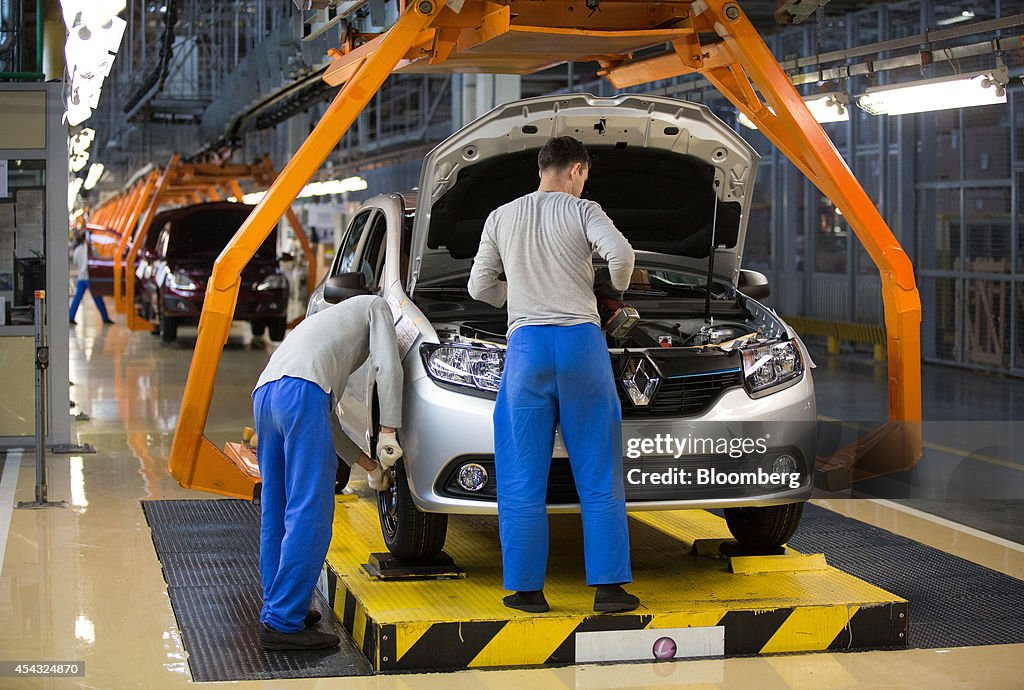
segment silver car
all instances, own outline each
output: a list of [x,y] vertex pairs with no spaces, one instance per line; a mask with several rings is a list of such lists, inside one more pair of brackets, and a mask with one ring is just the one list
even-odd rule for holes
[[[739,268],[758,157],[743,139],[701,105],[662,97],[563,95],[520,100],[498,108],[452,135],[425,157],[418,194],[383,194],[364,203],[345,232],[329,274],[310,298],[308,314],[356,294],[378,293],[392,305],[405,370],[404,425],[399,434],[406,455],[396,468],[394,486],[377,497],[383,537],[394,556],[409,559],[431,558],[443,549],[449,514],[493,514],[496,510],[492,413],[504,362],[506,313],[468,297],[467,280],[485,219],[491,210],[538,187],[536,153],[550,136],[571,135],[585,143],[593,161],[584,197],[598,201],[635,248],[637,269],[624,300],[640,314],[637,326],[605,329],[622,406],[624,488],[629,511],[722,507],[733,535],[746,546],[777,548],[792,535],[810,492],[816,445],[816,414],[810,355],[791,328],[757,300],[769,294],[765,277]],[[365,366],[353,374],[337,408],[336,449],[349,466],[355,446],[372,455],[377,413],[374,385]],[[561,437],[556,439],[547,498],[549,512],[578,512],[578,499]]]

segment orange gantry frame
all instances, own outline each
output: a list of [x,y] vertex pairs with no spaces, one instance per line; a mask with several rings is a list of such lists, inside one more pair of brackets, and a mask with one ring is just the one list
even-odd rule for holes
[[[267,157],[256,165],[184,162],[175,154],[163,170],[150,172],[119,196],[108,202],[94,214],[93,221],[106,225],[120,234],[113,267],[115,309],[126,314],[126,325],[133,330],[149,330],[152,324],[139,316],[134,308],[135,286],[133,271],[140,251],[144,245],[154,218],[161,207],[224,199],[223,189],[230,190],[239,203],[243,197],[241,183],[248,181],[265,190],[277,175]],[[307,285],[310,292],[315,286],[315,255],[298,218],[289,207],[287,220],[301,243],[308,265]]]
[[[391,72],[475,72],[527,74],[568,61],[597,61],[612,84],[624,88],[688,73],[701,73],[746,114],[843,213],[881,273],[888,340],[889,416],[885,424],[828,460],[827,469],[844,479],[911,467],[921,455],[920,302],[911,264],[893,234],[738,4],[727,0],[660,1],[603,0],[596,12],[578,12],[579,7],[554,0],[511,0],[501,3],[484,0],[426,0],[409,2],[393,27],[358,47],[343,46],[323,76],[327,83],[343,86],[316,127],[217,260],[207,293],[170,459],[170,471],[182,486],[249,498],[260,478],[253,462],[232,443],[223,452],[204,436],[217,368],[228,334],[239,287],[240,271]],[[675,48],[670,52],[646,59],[633,59],[633,52],[667,43]]]

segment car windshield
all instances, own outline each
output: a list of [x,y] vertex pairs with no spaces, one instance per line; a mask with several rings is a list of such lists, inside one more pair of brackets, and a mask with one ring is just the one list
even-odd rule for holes
[[[252,207],[242,206],[237,209],[228,208],[200,209],[172,220],[168,241],[167,254],[177,256],[215,256],[220,254],[235,233],[249,215]],[[276,258],[276,230],[272,232],[258,250],[257,255],[267,258]]]

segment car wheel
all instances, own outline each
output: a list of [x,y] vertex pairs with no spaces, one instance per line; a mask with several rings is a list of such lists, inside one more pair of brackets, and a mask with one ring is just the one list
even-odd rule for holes
[[177,319],[165,316],[161,316],[160,321],[161,340],[166,343],[172,343],[176,341],[177,337],[177,331],[178,323]]
[[351,472],[351,468],[341,456],[337,456],[338,466],[336,474],[335,494],[341,494],[347,485]]
[[398,558],[405,560],[427,560],[436,557],[443,549],[446,537],[448,516],[445,514],[421,512],[414,504],[404,467],[404,461],[400,460],[394,467],[394,480],[390,488],[377,494],[378,510],[383,538],[390,552]]
[[269,330],[269,336],[272,341],[279,342],[284,339],[287,326],[286,318],[280,317],[282,318],[269,319],[266,323]]
[[731,533],[743,546],[760,549],[778,548],[785,544],[795,532],[803,512],[803,502],[776,506],[728,508],[724,510],[725,518]]
[[263,336],[266,330],[266,324],[262,321],[258,320],[254,320],[250,322],[252,334],[254,337],[258,338]]

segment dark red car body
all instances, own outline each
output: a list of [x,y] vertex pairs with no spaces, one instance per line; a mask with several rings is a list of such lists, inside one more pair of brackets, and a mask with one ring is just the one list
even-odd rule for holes
[[[178,325],[198,323],[208,282],[216,259],[240,226],[253,210],[252,206],[230,202],[213,202],[173,209],[159,213],[152,223],[135,269],[137,282],[136,309],[144,318],[157,321],[164,341],[175,341]],[[288,287],[278,263],[275,229],[243,270],[234,319],[250,322],[256,336],[268,329],[271,339],[280,340],[285,336]]]

